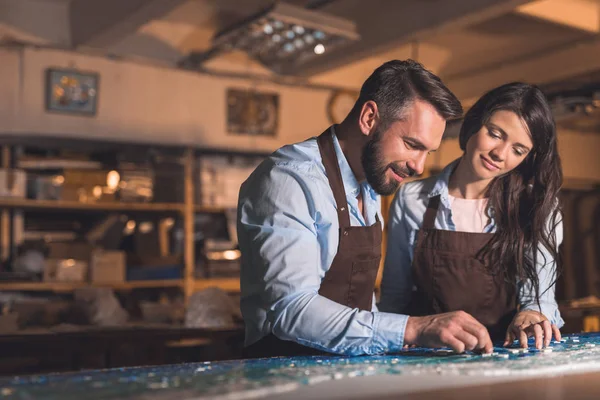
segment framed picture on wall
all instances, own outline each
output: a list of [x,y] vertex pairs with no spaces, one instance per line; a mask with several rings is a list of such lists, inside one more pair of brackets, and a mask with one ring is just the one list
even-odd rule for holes
[[227,132],[235,134],[240,134],[260,136],[276,136],[278,125],[279,95],[275,93],[258,92],[254,90],[234,89],[228,89],[226,97],[227,99]]
[[96,115],[98,96],[98,92],[99,74],[91,72],[85,72],[76,70],[55,68],[50,68],[46,70],[46,110],[50,112],[55,112],[76,115],[92,116]]
[[337,124],[341,123],[352,109],[359,96],[359,92],[344,90],[337,90],[331,93],[327,106],[327,114],[330,124]]

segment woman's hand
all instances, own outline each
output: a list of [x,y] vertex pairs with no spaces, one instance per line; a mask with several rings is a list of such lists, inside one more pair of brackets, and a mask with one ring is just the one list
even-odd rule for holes
[[512,344],[515,339],[518,339],[521,348],[528,348],[528,337],[535,337],[535,348],[542,349],[542,343],[545,348],[550,344],[553,334],[556,341],[560,341],[561,337],[559,328],[549,322],[547,318],[542,313],[531,310],[525,310],[517,313],[507,330],[504,346]]

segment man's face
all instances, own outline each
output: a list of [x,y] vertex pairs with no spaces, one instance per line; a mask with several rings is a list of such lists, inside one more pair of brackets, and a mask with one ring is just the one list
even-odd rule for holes
[[432,105],[421,100],[416,100],[405,111],[403,118],[388,125],[383,132],[380,124],[375,125],[374,130],[371,134],[372,138],[363,149],[362,162],[367,180],[376,192],[382,195],[389,195],[394,193],[405,178],[423,173],[426,158],[429,153],[436,150],[439,146],[446,126],[446,121],[435,109]]

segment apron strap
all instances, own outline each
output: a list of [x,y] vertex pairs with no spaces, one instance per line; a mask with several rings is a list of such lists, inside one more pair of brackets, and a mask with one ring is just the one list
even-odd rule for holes
[[422,229],[435,229],[435,221],[437,214],[438,209],[440,202],[440,195],[430,198],[424,217]]
[[350,219],[344,185],[339,167],[334,145],[331,129],[330,128],[318,137],[317,141],[325,170],[331,188],[336,202],[340,229],[342,229],[350,227]]

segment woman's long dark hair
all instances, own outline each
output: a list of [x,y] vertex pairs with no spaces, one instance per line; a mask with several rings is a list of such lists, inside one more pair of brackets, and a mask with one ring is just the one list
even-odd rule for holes
[[[487,188],[488,206],[496,224],[496,231],[481,255],[495,272],[502,272],[506,281],[514,284],[518,280],[529,280],[535,292],[535,299],[539,307],[540,291],[540,283],[536,267],[539,257],[544,257],[541,251],[542,247],[554,258],[555,278],[560,274],[560,264],[555,229],[561,218],[557,196],[562,183],[562,169],[557,147],[556,128],[552,113],[547,101],[541,90],[534,85],[516,82],[503,85],[490,91],[478,100],[465,116],[459,138],[460,147],[464,152],[468,140],[488,121],[494,112],[501,110],[515,112],[525,123],[533,140],[533,148],[520,165],[508,173],[494,179]],[[553,260],[544,260],[546,266]]]

